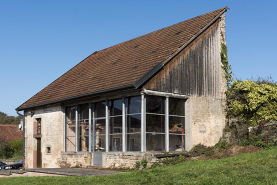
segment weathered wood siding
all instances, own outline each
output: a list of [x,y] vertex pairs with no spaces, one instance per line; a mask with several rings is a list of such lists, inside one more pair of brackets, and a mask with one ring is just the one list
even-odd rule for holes
[[182,94],[187,95],[210,96],[218,98],[222,97],[221,96],[221,62],[220,53],[221,49],[220,38],[220,31],[219,22],[216,22],[189,45],[166,65],[164,67],[159,73],[152,78],[149,82],[145,84],[144,88],[151,90],[174,93]]

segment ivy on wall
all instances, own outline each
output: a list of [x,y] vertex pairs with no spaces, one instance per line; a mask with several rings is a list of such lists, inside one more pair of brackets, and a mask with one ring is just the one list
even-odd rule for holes
[[223,66],[221,67],[223,68],[225,72],[225,76],[227,83],[228,87],[230,87],[231,83],[233,80],[233,75],[231,69],[231,65],[229,65],[229,63],[227,55],[227,47],[225,43],[223,41],[221,44],[221,61]]

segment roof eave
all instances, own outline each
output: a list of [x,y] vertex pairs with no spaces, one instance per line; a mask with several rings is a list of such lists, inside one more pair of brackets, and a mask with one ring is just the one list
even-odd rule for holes
[[91,93],[83,94],[84,95],[75,96],[63,99],[52,101],[40,104],[38,104],[26,107],[21,107],[21,106],[15,109],[16,111],[20,111],[28,109],[51,104],[60,103],[66,101],[72,100],[80,98],[83,98],[89,96],[96,95],[109,92],[117,90],[125,89],[134,88],[134,85],[132,84],[130,85],[122,86],[118,87],[105,90],[95,92]]
[[161,69],[162,69],[164,65],[165,65],[178,54],[186,47],[192,42],[201,34],[209,27],[220,18],[221,15],[226,12],[229,8],[226,6],[217,16],[204,27],[198,32],[189,40],[183,45],[179,48],[171,55],[164,61],[162,62],[160,62],[145,74],[138,80],[133,84],[136,89],[140,88],[146,82],[152,77]]

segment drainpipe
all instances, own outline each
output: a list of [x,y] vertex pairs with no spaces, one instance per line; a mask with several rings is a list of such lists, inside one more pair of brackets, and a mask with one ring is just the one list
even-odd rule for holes
[[23,114],[22,116],[22,114],[17,111],[19,110],[16,110],[16,111],[18,115],[23,117],[23,126],[22,124],[23,130],[23,148],[22,152],[23,160],[23,165],[22,167],[24,170],[25,166],[25,118]]

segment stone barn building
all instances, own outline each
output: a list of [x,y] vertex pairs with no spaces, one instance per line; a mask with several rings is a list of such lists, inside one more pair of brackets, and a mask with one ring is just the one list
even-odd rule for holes
[[216,144],[222,135],[225,124],[225,108],[226,102],[225,91],[227,86],[225,76],[221,61],[221,43],[225,41],[225,13],[228,7],[225,7],[173,25],[93,53],[17,108],[16,111],[24,111],[24,156],[25,168],[45,168],[99,165],[105,167],[134,167],[136,161],[143,159],[155,160],[154,154],[166,152],[174,153],[189,150],[195,145],[201,143],[208,146]]

